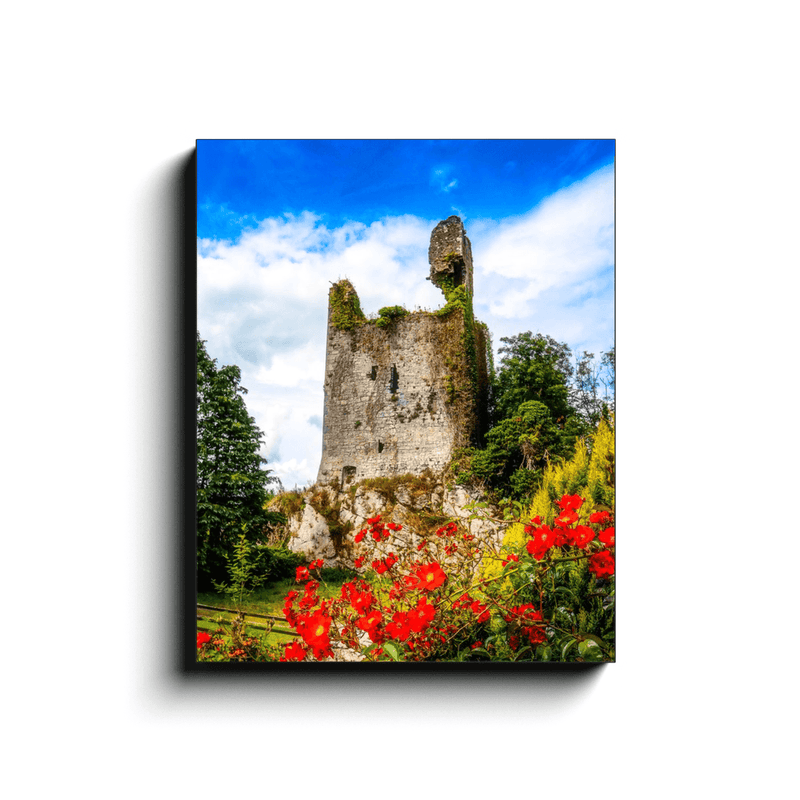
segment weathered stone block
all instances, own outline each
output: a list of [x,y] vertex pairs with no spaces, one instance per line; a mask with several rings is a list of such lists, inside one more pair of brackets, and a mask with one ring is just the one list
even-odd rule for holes
[[336,553],[327,523],[323,517],[317,513],[309,503],[305,508],[295,535],[290,538],[288,548],[294,552],[301,553],[311,560],[321,558],[326,562],[326,566],[334,565],[336,561]]

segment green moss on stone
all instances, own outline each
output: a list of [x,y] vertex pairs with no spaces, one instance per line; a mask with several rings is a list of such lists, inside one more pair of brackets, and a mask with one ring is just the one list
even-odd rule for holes
[[379,310],[379,318],[375,320],[375,324],[377,327],[384,328],[388,327],[393,321],[409,314],[409,312],[401,306],[393,306],[391,307],[384,307]]
[[345,279],[334,284],[330,291],[329,299],[331,324],[338,330],[352,330],[356,327],[366,323],[366,318],[361,308],[358,296],[353,286],[349,280]]

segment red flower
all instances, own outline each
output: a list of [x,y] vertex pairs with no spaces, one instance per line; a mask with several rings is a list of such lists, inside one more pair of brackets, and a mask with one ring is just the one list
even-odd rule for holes
[[354,542],[356,543],[360,543],[364,538],[366,533],[366,529],[362,529],[362,530],[358,532],[354,538]]
[[470,605],[470,610],[478,616],[477,622],[482,623],[486,621],[490,618],[490,612],[487,605],[483,604],[476,600]]
[[554,547],[563,547],[574,543],[575,537],[575,531],[571,529],[562,529],[560,528],[555,531]]
[[589,571],[593,573],[598,578],[604,578],[614,575],[615,567],[615,562],[614,557],[609,551],[605,550],[591,556],[589,559]]
[[581,507],[584,501],[579,495],[565,495],[555,504],[558,506],[564,511],[578,511]]
[[198,649],[211,640],[211,636],[207,633],[202,631],[197,633],[197,647]]
[[294,625],[296,620],[296,616],[293,609],[293,600],[297,597],[298,593],[292,590],[286,596],[283,609],[284,617],[290,625]]
[[329,633],[332,619],[320,610],[298,619],[297,631],[314,652],[315,657],[320,658],[331,655]]
[[475,649],[482,646],[483,642],[479,640],[478,640],[471,645],[471,649]]
[[385,561],[387,568],[390,568],[399,561],[397,557],[393,552],[390,552]]
[[556,544],[556,533],[547,526],[542,526],[534,531],[532,540],[526,544],[526,548],[529,554],[538,560],[542,560],[547,551]]
[[307,568],[301,565],[296,568],[296,581],[302,581],[307,580],[311,577]]
[[590,515],[589,520],[590,523],[603,524],[607,524],[610,520],[610,515],[608,511],[602,511],[598,512],[595,512]]
[[509,563],[514,562],[519,562],[519,557],[515,554],[509,554],[507,558],[503,560],[502,565],[505,568]]
[[573,509],[564,509],[554,521],[556,525],[562,528],[568,527],[578,521],[578,515]]
[[411,633],[411,628],[408,619],[408,614],[398,611],[392,616],[392,621],[385,626],[385,630],[391,637],[400,641],[405,641]]
[[415,588],[419,585],[420,581],[418,577],[410,575],[403,576],[403,580],[408,590]]
[[[519,630],[521,634],[527,637],[532,644],[536,644],[546,641],[547,637],[543,628],[535,623],[542,621],[541,613],[537,611],[532,604],[525,604],[509,609],[510,614],[504,615],[504,619],[508,622],[515,621],[519,623]],[[520,640],[515,636],[511,639],[516,639],[517,646]],[[512,649],[516,649],[516,645],[514,645],[510,642]]]
[[361,592],[354,592],[350,596],[350,605],[360,614],[364,614],[371,609],[375,601],[374,597],[369,591]]
[[376,609],[357,621],[356,626],[360,629],[368,633],[373,642],[381,641],[383,637],[379,627],[383,621],[383,617],[382,612]]
[[415,571],[416,575],[419,580],[419,588],[425,591],[431,591],[442,585],[445,581],[447,576],[436,561],[420,567]]
[[573,536],[573,544],[583,550],[595,537],[595,532],[590,528],[586,526],[576,526]]
[[300,608],[307,609],[315,605],[317,601],[316,591],[319,585],[319,583],[310,579],[305,588],[303,596],[300,600],[299,603]]
[[302,661],[306,658],[307,650],[298,642],[294,641],[289,644],[285,645],[284,652],[284,656],[280,658],[280,661]]
[[380,575],[387,571],[388,568],[384,561],[380,560],[373,560],[371,563],[372,568]]
[[426,598],[421,597],[418,602],[416,607],[408,612],[407,617],[408,623],[412,631],[419,633],[423,631],[430,623],[435,615],[435,607],[428,602]]
[[371,526],[374,526],[381,522],[381,515],[377,515],[375,516],[367,519],[367,524]]
[[524,628],[521,630],[522,634],[526,636],[532,644],[542,643],[548,640],[545,631],[540,627],[530,626]]
[[356,569],[360,569],[363,565],[365,558],[364,556],[357,558],[354,563],[354,565]]
[[608,546],[615,546],[615,527],[609,527],[601,532],[598,537],[600,542]]
[[518,619],[523,621],[540,620],[542,619],[541,615],[531,603],[509,608],[510,614],[504,616],[505,621],[509,622],[515,619]]
[[317,559],[317,560],[311,562],[310,566],[309,564],[309,569],[314,570],[322,567],[324,563],[325,562],[321,559]]

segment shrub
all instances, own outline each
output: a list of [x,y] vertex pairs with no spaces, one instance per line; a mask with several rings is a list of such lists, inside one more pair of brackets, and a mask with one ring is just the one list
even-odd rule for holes
[[[601,421],[592,440],[585,439],[578,441],[573,457],[564,463],[550,465],[544,471],[541,485],[529,503],[526,517],[540,517],[544,524],[552,524],[554,519],[554,501],[565,494],[580,495],[587,499],[587,512],[612,510],[615,504],[614,483],[614,431],[612,418],[607,422]],[[511,526],[506,533],[503,545],[512,549],[521,546],[525,540],[524,524],[518,523]],[[496,565],[487,565],[487,575],[497,574]]]
[[254,549],[253,556],[257,571],[269,582],[275,582],[280,580],[294,577],[297,566],[304,563],[305,559],[302,555],[291,551],[285,547],[262,546]]
[[388,326],[397,319],[401,318],[409,313],[406,309],[400,306],[392,306],[379,309],[379,316],[375,323],[376,327],[384,328]]
[[500,422],[486,435],[486,447],[460,451],[454,468],[460,476],[472,482],[484,483],[502,496],[519,500],[528,497],[539,484],[544,469],[550,461],[570,456],[574,450],[575,436],[568,430],[563,430],[552,420],[550,412],[542,402],[528,401],[519,406],[514,416]]

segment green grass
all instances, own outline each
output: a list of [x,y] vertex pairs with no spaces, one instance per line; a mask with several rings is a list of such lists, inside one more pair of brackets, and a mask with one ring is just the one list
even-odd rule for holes
[[[245,623],[249,634],[262,635],[264,630],[258,626],[263,626],[270,621],[254,617],[247,617],[248,613],[271,615],[278,618],[275,622],[275,629],[290,630],[283,616],[283,606],[286,595],[291,590],[302,591],[304,584],[299,584],[291,579],[284,579],[259,588],[245,598],[241,604],[241,609],[245,614]],[[236,605],[232,598],[225,594],[214,592],[200,592],[197,599],[198,604],[230,609],[230,613],[198,608],[198,614],[205,618],[197,621],[198,630],[204,630],[211,633],[218,627],[216,620],[221,618],[223,623],[229,622],[235,617]],[[323,569],[318,594],[322,597],[332,597],[340,594],[342,584],[351,579],[355,573],[337,569]],[[265,638],[268,644],[285,644],[292,640],[289,635],[272,632]]]
[[[277,645],[282,646],[292,641],[292,639],[297,637],[293,635],[283,634],[273,631],[269,633],[264,637],[264,630],[262,628],[253,626],[246,622],[245,628],[247,635],[262,638],[267,645]],[[220,627],[227,632],[229,628],[225,621],[233,618],[233,615],[226,615],[215,612],[208,612],[216,614],[215,616],[197,620],[197,631],[205,631],[213,636]],[[218,621],[221,616],[223,620],[221,627]],[[265,622],[265,620],[257,620],[258,624]]]

